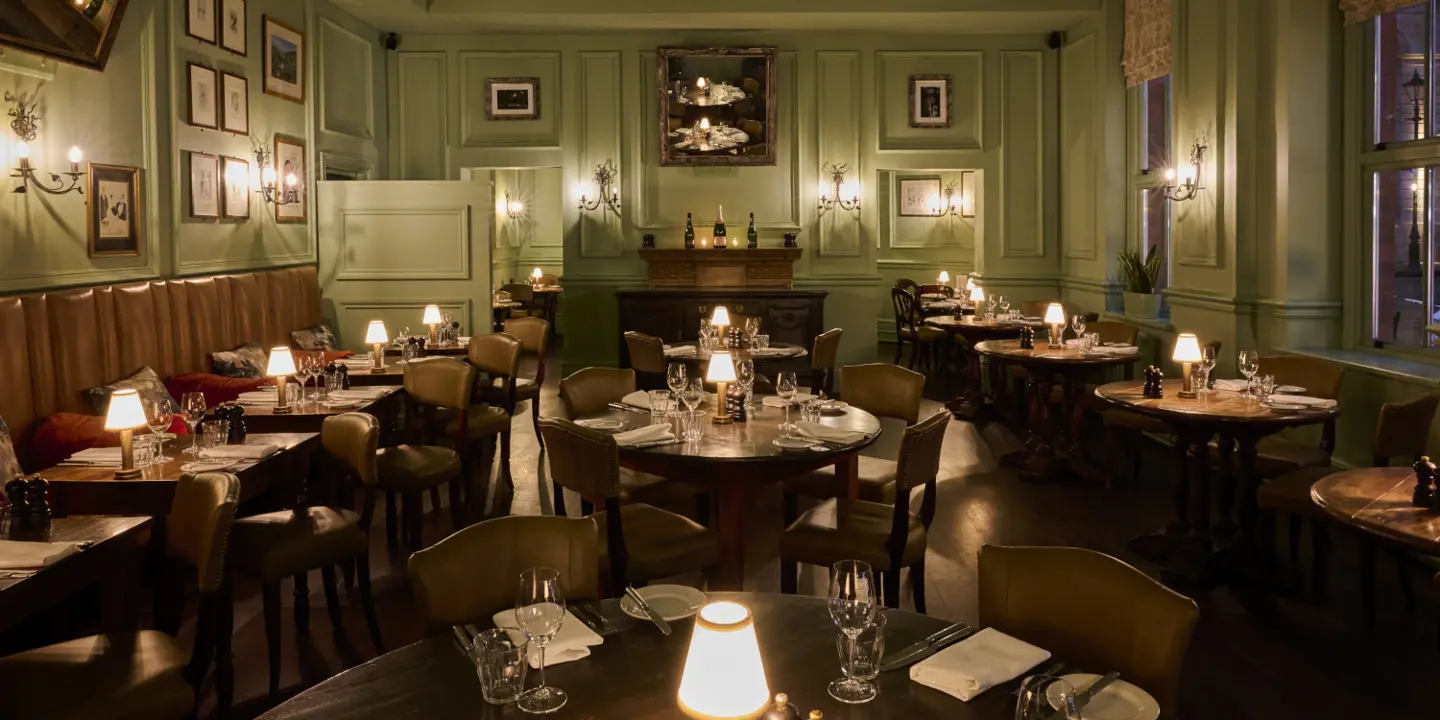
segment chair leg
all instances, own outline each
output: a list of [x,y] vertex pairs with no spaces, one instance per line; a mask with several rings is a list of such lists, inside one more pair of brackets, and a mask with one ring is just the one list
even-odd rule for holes
[[899,598],[900,592],[900,572],[898,565],[891,565],[897,569],[880,573],[884,603],[885,607],[898,609],[900,604]]
[[333,628],[338,629],[343,628],[343,614],[340,603],[335,566],[327,565],[321,568],[322,578],[328,613]]
[[904,341],[897,333],[895,358],[892,364],[899,365],[902,358],[904,343]]
[[515,487],[513,476],[511,470],[511,431],[505,431],[500,434],[500,460],[501,464],[500,473],[513,497]]
[[[462,466],[462,474],[448,483],[449,487],[450,505],[453,526],[457,532],[465,527],[464,514],[464,503],[462,497],[462,489],[466,480],[464,469]],[[468,465],[468,462],[461,465]]]
[[917,564],[910,569],[910,575],[914,599],[915,611],[920,614],[927,614],[924,589],[925,565],[923,557]]
[[1292,513],[1288,519],[1288,547],[1290,567],[1289,571],[1293,587],[1300,587],[1303,580],[1301,570],[1300,547],[1303,522],[1303,517]]
[[372,590],[368,555],[357,558],[357,576],[360,598],[369,632],[377,655],[383,654],[385,651],[374,603]]
[[1328,530],[1323,523],[1311,523],[1312,547],[1312,595],[1318,599],[1325,595],[1328,566],[1328,555],[1330,546]]
[[278,583],[265,583],[262,589],[263,610],[269,665],[269,694],[271,698],[278,696],[281,661],[280,590]]
[[543,466],[542,460],[545,454],[545,445],[538,424],[539,397],[536,397],[530,401],[532,428],[535,434],[536,440],[539,447],[539,456],[540,460],[537,460],[537,467]]
[[783,527],[788,529],[798,518],[798,512],[799,498],[798,494],[787,491],[783,493]]
[[564,488],[559,484],[552,481],[554,514],[558,517],[568,517],[565,504]]
[[308,633],[310,611],[307,573],[300,573],[292,577],[294,598],[294,620],[297,633]]
[[798,563],[794,561],[786,560],[782,558],[780,562],[781,574],[780,582],[782,594],[795,595],[798,591]]
[[437,517],[437,523],[440,514],[442,505],[440,487],[437,485],[429,489],[429,494],[431,499],[432,511]]
[[407,541],[412,551],[417,551],[423,548],[423,495],[418,492],[405,492],[404,497],[404,510],[409,530]]
[[1136,488],[1140,488],[1144,446],[1142,433],[1136,432],[1127,434],[1130,436],[1128,442],[1132,465],[1131,479],[1132,487]]
[[711,495],[706,491],[696,495],[696,521],[702,525],[708,527],[712,527],[712,500]]
[[912,346],[910,360],[907,367],[912,370],[915,369],[923,345],[917,341],[912,341]]
[[385,494],[386,509],[385,514],[385,519],[387,542],[390,547],[395,547],[398,543],[397,493],[388,490]]

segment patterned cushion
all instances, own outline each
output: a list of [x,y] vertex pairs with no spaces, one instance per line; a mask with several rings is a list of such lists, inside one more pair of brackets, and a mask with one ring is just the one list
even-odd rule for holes
[[257,343],[248,343],[232,350],[211,353],[213,374],[234,378],[262,378],[268,361],[265,350]]
[[0,486],[22,472],[8,427],[3,418],[0,418]]
[[334,349],[337,342],[335,335],[327,325],[322,324],[291,332],[292,343],[296,349],[308,351],[325,351]]
[[91,400],[95,415],[106,415],[111,395],[117,390],[127,388],[135,389],[143,402],[163,400],[168,401],[172,409],[178,409],[179,405],[169,393],[157,373],[149,367],[145,367],[128,378],[116,383],[86,390],[86,395]]

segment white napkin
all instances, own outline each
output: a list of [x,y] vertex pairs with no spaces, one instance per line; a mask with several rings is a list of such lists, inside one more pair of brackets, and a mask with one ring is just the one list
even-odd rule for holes
[[[767,407],[782,408],[786,407],[786,402],[781,398],[777,396],[764,396],[761,404]],[[813,394],[797,392],[793,398],[792,403],[797,406],[802,403],[815,397]]]
[[964,641],[951,646],[911,667],[910,676],[913,681],[967,701],[996,685],[1013,679],[1049,658],[1049,652],[992,629],[984,629]]
[[693,345],[680,345],[676,346],[664,346],[664,354],[668,356],[694,355],[698,349]]
[[280,451],[280,447],[275,445],[222,445],[204,449],[203,454],[208,458],[230,460],[259,460],[270,456]]
[[237,402],[242,405],[275,405],[278,394],[272,390],[268,392],[264,391],[256,391],[240,393],[237,397]]
[[373,364],[373,357],[369,354],[362,354],[336,360],[335,362],[349,366],[361,366],[368,367]]
[[0,570],[34,570],[51,565],[78,550],[77,543],[61,542],[33,542],[0,540]]
[[1270,402],[1299,404],[1322,409],[1328,409],[1336,407],[1339,404],[1334,399],[1325,399],[1307,396],[1272,394],[1269,398]]
[[862,432],[837,428],[818,423],[801,421],[796,423],[796,431],[800,436],[812,439],[847,444],[863,441],[868,435]]
[[335,390],[328,393],[328,397],[333,400],[367,400],[376,399],[388,393],[391,388],[384,386],[377,386],[366,388],[355,388],[347,390]]
[[629,406],[648,411],[650,410],[650,403],[647,391],[638,390],[628,394],[621,399],[621,403]]
[[767,348],[752,349],[747,351],[753,356],[767,357],[772,356],[785,356],[799,353],[799,348],[773,347],[765,347]]
[[1135,346],[1098,346],[1086,351],[1090,353],[1100,355],[1132,355],[1139,353],[1139,348]]
[[1211,384],[1215,389],[1236,392],[1245,392],[1249,387],[1249,382],[1242,379],[1217,379]]
[[86,449],[75,453],[65,461],[74,464],[82,464],[94,466],[108,467],[110,466],[117,467],[121,466],[121,449],[117,447],[100,447]]
[[615,434],[614,438],[619,446],[627,446],[662,440],[673,440],[674,436],[671,425],[667,423],[658,423]]
[[[545,647],[545,663],[547,667],[588,657],[591,653],[590,647],[601,645],[604,639],[591,630],[567,609],[565,618],[556,634]],[[497,627],[505,630],[512,643],[519,645],[525,643],[528,639],[523,630],[519,629],[515,610],[509,609],[495,614],[492,619]],[[527,653],[531,667],[538,670],[540,666],[539,651]]]

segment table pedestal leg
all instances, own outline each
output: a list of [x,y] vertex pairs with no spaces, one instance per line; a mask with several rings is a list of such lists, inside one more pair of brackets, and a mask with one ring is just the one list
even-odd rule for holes
[[1236,517],[1239,525],[1237,539],[1243,543],[1248,543],[1254,534],[1257,510],[1256,503],[1257,482],[1256,473],[1257,443],[1259,438],[1252,435],[1242,435],[1238,438],[1239,444],[1239,463],[1238,496],[1236,504]]
[[1053,440],[1054,427],[1050,410],[1050,400],[1052,389],[1051,375],[1042,371],[1028,378],[1030,424],[1025,450],[1019,453],[1019,475],[1029,480],[1049,480],[1057,474],[1059,467]]
[[[746,511],[748,507],[748,485],[743,479],[737,478],[730,482],[720,482],[712,485],[717,504],[717,527],[720,537],[720,556],[719,567],[713,582],[715,591],[743,591],[744,575],[744,526]],[[841,468],[837,464],[837,474]]]
[[1218,443],[1221,478],[1216,505],[1220,514],[1214,525],[1214,535],[1218,538],[1230,538],[1239,531],[1235,521],[1235,494],[1236,477],[1234,465],[1234,449],[1235,439],[1232,434],[1222,432],[1219,436]]
[[946,408],[958,419],[976,423],[990,422],[993,418],[993,412],[986,402],[986,398],[983,388],[983,380],[980,354],[975,352],[972,346],[966,344],[959,350],[966,386],[959,396],[946,403]]

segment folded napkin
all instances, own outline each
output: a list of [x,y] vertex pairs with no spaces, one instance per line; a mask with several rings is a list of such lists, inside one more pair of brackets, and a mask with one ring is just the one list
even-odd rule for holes
[[[591,630],[568,610],[559,630],[546,646],[544,654],[546,667],[585,658],[591,654],[590,647],[601,645],[604,639]],[[512,642],[518,646],[527,642],[527,637],[518,625],[515,610],[509,609],[495,614],[492,619],[497,628],[504,629]],[[532,668],[540,669],[540,652],[527,652],[528,659]]]
[[669,440],[675,440],[671,425],[667,423],[658,423],[615,434],[614,437],[618,445],[623,447],[656,441]]
[[1249,381],[1242,379],[1218,379],[1213,381],[1212,385],[1214,389],[1236,392],[1244,392],[1248,389],[1250,385]]
[[624,404],[639,409],[650,410],[650,401],[647,391],[639,390],[628,394],[620,400]]
[[268,392],[264,391],[241,392],[237,397],[237,402],[242,405],[273,405],[276,403],[277,393],[273,391]]
[[766,347],[768,348],[752,349],[748,351],[752,356],[783,356],[795,354],[799,352],[800,348],[774,347]]
[[279,452],[281,448],[275,445],[253,444],[255,445],[222,445],[205,449],[203,453],[207,458],[229,460],[259,460]]
[[0,540],[0,570],[36,570],[50,565],[79,550],[77,543],[61,542],[33,542]]
[[811,439],[847,444],[863,441],[868,435],[862,432],[836,428],[818,423],[801,421],[796,424],[796,431],[800,436]]
[[1290,395],[1272,394],[1269,398],[1269,402],[1299,404],[1322,409],[1328,409],[1336,407],[1338,404],[1336,400],[1296,395]]
[[349,368],[362,368],[367,369],[373,366],[373,359],[368,355],[363,356],[359,356],[337,360],[336,362]]
[[101,448],[90,448],[75,453],[65,461],[74,464],[80,464],[103,467],[120,467],[122,460],[120,447],[103,447]]
[[1099,355],[1132,355],[1139,353],[1139,348],[1135,346],[1098,346],[1088,349],[1086,352]]
[[[781,398],[777,396],[764,396],[761,404],[767,407],[782,408],[786,407],[786,402]],[[797,392],[791,402],[795,405],[814,398],[814,394]]]
[[995,685],[1012,680],[1050,657],[1049,652],[992,629],[984,629],[967,639],[949,647],[910,668],[910,676],[913,681],[967,701]]
[[664,346],[664,355],[671,356],[693,355],[698,351],[695,345],[678,345],[676,346]]
[[377,386],[366,388],[357,388],[346,390],[336,390],[328,392],[328,398],[334,400],[367,400],[376,399],[388,393],[390,388],[382,386]]

